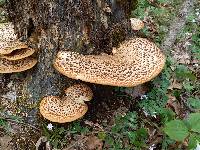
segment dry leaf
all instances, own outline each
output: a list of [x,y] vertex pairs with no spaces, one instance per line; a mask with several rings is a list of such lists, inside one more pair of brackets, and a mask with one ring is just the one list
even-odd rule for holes
[[187,52],[183,51],[178,51],[177,49],[174,51],[172,51],[172,55],[173,57],[178,63],[183,64],[190,64],[191,60],[191,57]]
[[92,136],[88,137],[88,138],[86,142],[87,150],[102,150],[103,144],[103,142],[95,136]]
[[0,149],[5,150],[10,150],[11,148],[12,147],[8,144],[11,142],[12,138],[10,136],[6,135],[2,137],[0,137]]
[[170,86],[168,88],[169,90],[178,89],[182,89],[182,84],[180,83],[175,79],[171,79],[170,82]]
[[167,107],[169,108],[173,108],[176,114],[179,115],[180,115],[181,107],[180,103],[175,99],[177,98],[173,96],[169,94],[168,93],[168,98],[169,98],[167,102]]

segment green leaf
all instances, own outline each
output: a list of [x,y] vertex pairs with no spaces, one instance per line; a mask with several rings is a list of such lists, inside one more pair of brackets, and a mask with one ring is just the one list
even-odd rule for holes
[[184,87],[186,91],[191,92],[194,88],[195,87],[191,84],[193,83],[188,82],[184,82],[183,84],[183,88]]
[[106,136],[106,133],[102,131],[100,132],[98,132],[98,138],[102,140],[105,140]]
[[176,72],[176,77],[179,79],[190,79],[191,81],[195,81],[196,79],[196,77],[186,66],[182,65],[177,65]]
[[190,114],[188,119],[187,122],[189,123],[191,130],[192,131],[200,133],[200,113],[193,113],[191,114]]
[[177,141],[183,141],[189,134],[188,128],[186,126],[183,121],[179,120],[174,120],[169,122],[168,122],[164,128],[164,132],[172,139],[176,140]]
[[188,102],[191,107],[195,109],[200,109],[200,99],[196,98],[188,98]]
[[197,143],[200,142],[200,135],[195,134],[191,134],[193,135],[190,135],[188,145],[188,149],[192,149],[192,150],[196,148]]
[[160,114],[162,124],[163,123],[165,123],[170,121],[174,119],[175,114],[171,109],[163,108],[162,112]]
[[110,145],[113,145],[115,140],[114,141],[113,137],[109,136],[106,136],[106,138],[105,142]]
[[136,134],[135,131],[130,131],[129,133],[128,131],[128,136],[131,143],[134,144],[136,140],[137,136],[136,138]]

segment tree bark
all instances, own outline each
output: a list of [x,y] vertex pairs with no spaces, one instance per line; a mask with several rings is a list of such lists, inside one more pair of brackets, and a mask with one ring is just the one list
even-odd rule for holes
[[57,52],[60,50],[69,50],[76,51],[83,54],[98,54],[102,52],[110,53],[113,46],[116,46],[120,41],[124,40],[130,25],[126,22],[129,16],[132,8],[136,2],[132,0],[55,0],[9,0],[7,6],[10,19],[15,25],[15,29],[18,35],[22,40],[27,41],[28,45],[38,50],[36,56],[38,58],[38,62],[37,66],[30,70],[23,73],[25,76],[21,89],[25,90],[26,96],[31,101],[37,103],[43,96],[50,95],[59,95],[63,90],[63,88],[68,86],[74,82],[78,82],[65,77],[59,73],[53,68],[52,64]]

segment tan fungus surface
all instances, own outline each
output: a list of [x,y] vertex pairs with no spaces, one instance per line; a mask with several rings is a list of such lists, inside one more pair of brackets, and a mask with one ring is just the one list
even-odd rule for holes
[[8,42],[15,41],[17,38],[17,36],[14,31],[14,25],[10,22],[8,23],[1,23],[0,26],[0,42]]
[[142,20],[135,18],[130,18],[131,24],[131,28],[134,30],[139,30],[143,28],[144,28],[144,22]]
[[16,35],[14,30],[14,26],[12,22],[8,22],[10,23],[1,23],[0,26],[0,54],[8,54],[17,49],[25,48],[29,47],[26,44],[17,40],[17,35]]
[[70,78],[83,80],[83,81],[100,84],[106,85],[117,86],[132,87],[143,83],[149,81],[160,73],[164,66],[165,62],[165,56],[157,46],[153,43],[143,38],[136,38],[123,42],[119,48],[113,50],[114,54],[112,55],[82,55],[75,52],[67,51],[62,51],[58,52],[57,56],[54,63],[54,67],[60,72]]
[[[81,85],[83,84],[79,85],[76,85],[72,86],[65,90],[66,96],[65,96],[61,98],[57,96],[48,96],[43,98],[40,104],[40,112],[43,116],[45,118],[53,122],[64,123],[73,121],[81,117],[87,112],[88,108],[88,106],[83,102],[86,101],[87,101],[92,98],[92,96],[91,98],[92,93],[91,89],[85,85]],[[83,88],[83,89],[81,88],[82,86]]]
[[66,89],[65,90],[66,97],[70,99],[76,99],[76,101],[81,101],[79,102],[85,101],[89,101],[91,100],[93,96],[93,92],[92,91],[87,85],[83,84],[76,84]]
[[23,49],[19,49],[14,51],[9,54],[0,56],[2,58],[6,58],[8,60],[17,60],[25,58],[32,55],[35,51],[34,49],[30,48],[27,48]]
[[25,43],[19,41],[15,41],[13,42],[0,42],[0,54],[2,55],[9,54],[16,50],[25,48],[29,48],[28,47]]
[[37,62],[37,60],[31,57],[28,57],[23,59],[11,61],[4,58],[0,58],[0,73],[6,73],[21,72],[29,69],[33,67]]

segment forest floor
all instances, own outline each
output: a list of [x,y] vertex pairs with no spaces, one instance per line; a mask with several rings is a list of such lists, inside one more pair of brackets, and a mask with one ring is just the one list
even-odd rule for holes
[[[191,1],[183,3],[182,0],[140,0],[136,9],[132,11],[132,17],[136,17],[142,19],[145,24],[145,28],[137,32],[136,36],[141,37],[145,37],[154,42],[163,49],[167,57],[166,65],[161,74],[152,81],[142,85],[132,88],[114,87],[90,84],[94,94],[94,99],[88,103],[89,109],[86,115],[81,119],[72,123],[60,124],[50,122],[46,120],[38,113],[36,117],[39,123],[35,124],[31,124],[27,122],[27,113],[34,108],[38,108],[38,105],[30,104],[28,100],[17,96],[15,89],[17,85],[14,84],[22,82],[21,78],[25,74],[13,74],[5,76],[0,76],[0,149],[12,150],[32,150],[36,149],[41,150],[50,149],[77,150],[99,150],[103,149],[122,150],[145,149],[156,150],[193,149],[197,148],[200,141],[200,38],[200,2],[193,2]],[[1,18],[0,22],[5,22],[5,11],[0,7]]]

